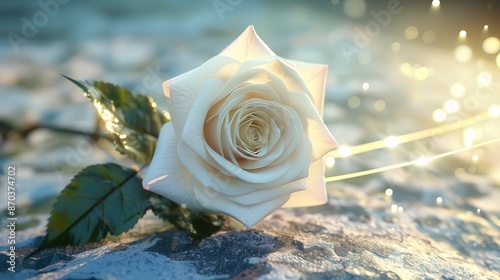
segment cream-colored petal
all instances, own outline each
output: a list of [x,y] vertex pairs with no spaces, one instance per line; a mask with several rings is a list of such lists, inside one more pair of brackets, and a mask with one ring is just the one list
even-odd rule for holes
[[295,67],[300,74],[304,82],[307,86],[312,96],[312,100],[314,105],[318,111],[321,116],[323,115],[324,104],[325,100],[325,93],[326,81],[328,70],[328,65],[308,63],[304,62],[291,60],[286,61],[293,63]]
[[227,175],[221,172],[221,169],[217,169],[207,162],[207,161],[194,151],[182,141],[180,141],[178,147],[178,153],[181,161],[200,184],[224,195],[235,196],[249,193],[255,191],[255,189],[241,181]]
[[218,55],[223,56],[227,56],[235,59],[241,62],[248,60],[253,59],[264,56],[275,55],[273,51],[267,46],[257,34],[253,26],[254,25],[250,25],[242,34],[227,47]]
[[227,197],[229,200],[245,205],[251,205],[259,203],[262,203],[266,201],[271,200],[284,195],[290,194],[307,189],[305,178],[277,187],[270,189],[265,189],[257,190],[253,192],[239,196]]
[[193,209],[200,209],[200,206],[195,198],[192,188],[192,176],[184,166],[177,156],[177,141],[174,132],[173,127],[171,123],[166,123],[161,129],[156,150],[152,161],[147,171],[143,181],[143,187],[146,189],[166,197],[179,204],[184,203],[189,207]]
[[190,172],[202,185],[226,196],[237,196],[250,193],[256,190],[265,189],[271,189],[307,177],[309,170],[309,161],[311,157],[311,146],[308,138],[303,135],[300,143],[301,149],[297,149],[295,153],[290,156],[292,163],[286,174],[273,182],[260,184],[250,184],[221,172],[222,168],[218,169],[206,162],[207,160],[188,147],[183,141],[179,141],[178,152],[179,158]]
[[311,164],[309,170],[309,175],[306,179],[300,180],[306,184],[307,188],[308,189],[291,194],[290,199],[281,207],[285,208],[314,206],[324,204],[328,201],[328,198],[326,192],[324,177],[324,164],[323,159],[319,159],[319,160]]
[[321,117],[309,98],[301,92],[290,92],[290,97],[291,105],[295,110],[303,122],[303,124],[305,131],[312,143],[313,149],[313,162],[324,156],[328,152],[335,148],[337,145],[336,141],[324,123]]
[[[300,91],[305,93],[312,98],[308,87],[293,63],[291,63],[286,60],[279,57],[267,57],[257,60],[253,60],[242,63],[241,67],[237,71],[236,75],[247,72],[251,70],[257,69],[261,69],[265,70],[269,73],[278,78],[280,82],[286,85],[287,90],[294,91]],[[282,95],[286,94],[286,91],[276,91]]]
[[261,203],[250,205],[243,205],[230,200],[225,197],[214,192],[212,190],[201,185],[199,185],[194,187],[196,197],[199,203],[205,208],[210,211],[221,213],[231,216],[242,223],[248,228],[250,228],[267,216],[279,208],[289,199],[290,195],[284,195]]
[[[181,134],[194,101],[197,97],[205,82],[210,79],[218,79],[223,80],[227,79],[233,75],[236,68],[235,66],[240,64],[233,59],[228,57],[220,57],[216,56],[209,60],[199,67],[179,76],[166,81],[163,84],[164,92],[167,98],[167,105],[175,131],[177,135]],[[210,102],[208,99],[206,102]]]

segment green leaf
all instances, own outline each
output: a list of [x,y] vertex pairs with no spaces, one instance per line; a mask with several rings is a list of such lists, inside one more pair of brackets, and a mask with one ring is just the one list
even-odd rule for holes
[[166,113],[157,109],[156,104],[150,97],[142,95],[134,96],[131,92],[124,88],[116,85],[99,81],[90,82],[88,81],[78,81],[65,76],[69,80],[82,89],[93,104],[101,120],[101,127],[112,134],[112,139],[117,149],[121,153],[126,154],[135,161],[149,164],[151,160],[156,146],[156,142],[161,128],[163,124],[169,121]]
[[222,229],[224,222],[224,216],[214,214],[192,211],[166,198],[154,193],[149,193],[149,197],[151,209],[155,215],[172,224],[178,228],[184,229],[189,235],[192,238],[197,242],[202,240],[203,238],[208,237]]
[[108,234],[117,235],[131,229],[144,214],[150,205],[147,193],[142,187],[141,180],[136,171],[111,163],[107,164],[89,166],[76,175],[61,193],[53,207],[47,228],[47,234],[42,248],[60,245],[81,245],[103,239]]

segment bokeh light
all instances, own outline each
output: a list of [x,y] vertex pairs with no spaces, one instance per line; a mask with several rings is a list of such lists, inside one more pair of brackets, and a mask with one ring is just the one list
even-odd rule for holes
[[488,54],[496,54],[500,49],[500,41],[498,38],[494,37],[488,37],[483,41],[482,46],[483,50]]
[[457,101],[453,99],[448,99],[443,105],[443,107],[447,113],[455,113],[459,111],[460,105]]
[[436,200],[437,205],[441,205],[443,201],[443,198],[441,197],[437,197]]
[[389,197],[391,197],[393,194],[393,190],[390,188],[389,188],[385,190],[385,195]]
[[374,107],[376,111],[383,111],[385,109],[386,105],[385,101],[383,100],[376,100],[378,101],[374,102]]
[[454,55],[456,60],[463,63],[466,62],[467,62],[471,59],[473,55],[472,50],[469,46],[465,45],[460,45],[455,48]]
[[429,69],[426,67],[420,67],[415,71],[415,75],[414,73],[416,79],[422,81],[428,78],[429,74]]
[[352,18],[359,18],[363,16],[365,14],[366,10],[366,4],[364,0],[345,0],[343,8],[346,15]]
[[347,157],[351,155],[352,153],[352,148],[349,146],[341,146],[338,151],[340,156],[343,157]]
[[407,40],[413,40],[417,38],[419,33],[417,27],[413,26],[408,26],[404,32],[404,35]]
[[336,161],[335,160],[333,157],[327,157],[325,161],[325,163],[326,167],[331,168],[334,166]]
[[419,166],[422,166],[428,164],[431,160],[430,158],[425,156],[423,156],[419,157],[419,158],[415,160],[415,164]]
[[492,74],[487,71],[481,71],[476,77],[476,82],[479,87],[487,87],[491,85],[492,81]]
[[478,135],[475,129],[469,128],[464,131],[463,136],[466,141],[472,141],[476,139]]
[[398,42],[393,42],[391,45],[391,49],[395,52],[399,51],[401,47],[401,44]]
[[442,122],[446,120],[447,116],[447,114],[445,110],[441,109],[436,109],[433,113],[433,120],[436,122]]
[[456,82],[458,83],[453,83],[450,87],[450,93],[453,97],[458,98],[464,97],[466,90],[465,86],[461,83]]
[[461,30],[459,33],[459,38],[461,39],[465,39],[467,36],[467,32],[465,30]]
[[353,96],[349,98],[347,102],[349,107],[355,109],[353,108],[358,108],[360,106],[361,102],[360,98],[357,96]]
[[499,117],[500,115],[500,105],[494,104],[489,107],[488,111],[491,117]]
[[384,141],[385,146],[391,148],[397,146],[399,144],[399,140],[398,137],[394,136],[391,136],[387,137]]

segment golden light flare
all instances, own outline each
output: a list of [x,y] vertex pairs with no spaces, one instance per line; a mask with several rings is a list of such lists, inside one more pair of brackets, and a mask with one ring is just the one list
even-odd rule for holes
[[459,33],[459,38],[461,39],[465,39],[467,36],[467,32],[465,30],[461,30]]
[[335,165],[335,159],[332,157],[327,157],[325,161],[325,163],[326,167],[331,168]]
[[442,197],[437,197],[436,200],[437,205],[442,205],[443,199]]
[[386,196],[391,197],[393,194],[393,190],[389,188],[385,190],[385,194]]
[[460,105],[457,100],[452,99],[448,99],[443,105],[444,110],[448,113],[455,113],[459,111]]
[[498,38],[494,37],[488,37],[483,41],[482,46],[483,51],[487,53],[488,54],[496,54],[500,49],[500,41]]
[[385,146],[390,148],[395,147],[399,144],[399,140],[398,137],[394,136],[388,136],[384,141]]
[[[402,135],[397,137],[399,144],[401,144],[423,139],[437,135],[444,134],[459,129],[468,127],[500,116],[500,105],[493,105],[487,112],[458,121],[451,123],[420,131]],[[338,149],[334,150],[326,155],[336,158],[348,156],[366,152],[375,150],[387,147],[384,139],[356,146],[343,146]],[[340,152],[342,149],[342,155]],[[349,151],[349,153],[345,152]]]
[[404,32],[404,37],[408,40],[413,40],[417,38],[419,33],[418,28],[414,26],[410,26],[406,28]]
[[490,117],[495,118],[500,116],[500,105],[494,104],[490,106],[488,110],[488,113]]
[[[343,146],[339,147],[338,151],[338,155],[341,157],[347,157],[351,155],[352,155],[352,148],[348,146]],[[334,156],[333,158],[335,158]]]
[[[467,151],[488,145],[495,143],[500,142],[500,137],[494,139],[466,147],[459,149],[427,157],[422,157],[415,160],[386,166],[357,172],[339,175],[327,177],[325,178],[325,182],[331,182],[349,179],[355,178],[363,176],[370,175],[401,168],[413,165],[417,165],[423,163],[423,162],[427,163],[431,161],[449,156]],[[465,169],[464,171],[463,168],[459,171],[459,169],[455,170],[455,176],[459,176],[465,173]]]
[[429,75],[429,69],[426,67],[419,67],[415,72],[415,78],[420,81],[426,80]]
[[491,85],[492,79],[492,74],[487,71],[481,71],[476,77],[476,82],[479,87],[487,87]]
[[440,0],[433,0],[431,4],[431,7],[434,9],[439,9],[440,5]]
[[465,45],[460,45],[456,47],[454,53],[455,59],[459,62],[463,63],[467,62],[472,58],[473,54],[472,50],[469,46]]
[[463,136],[466,141],[471,141],[475,140],[478,136],[478,134],[476,130],[471,128],[469,128],[464,131]]
[[441,109],[436,109],[433,113],[433,120],[436,122],[442,122],[446,120],[447,116],[447,114],[445,110]]
[[464,85],[458,82],[453,84],[450,87],[450,93],[453,97],[458,98],[460,98],[464,96],[466,92],[466,89]]
[[432,159],[432,158],[424,156],[420,156],[422,157],[417,158],[414,162],[415,165],[422,166],[428,164]]

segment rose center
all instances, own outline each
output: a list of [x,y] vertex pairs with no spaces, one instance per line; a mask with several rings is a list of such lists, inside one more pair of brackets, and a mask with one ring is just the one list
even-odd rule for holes
[[250,137],[247,137],[251,140],[251,144],[254,145],[259,142],[260,138],[261,138],[260,133],[257,129],[255,129],[250,131],[249,130],[248,136]]
[[241,118],[243,119],[239,124],[237,139],[236,143],[239,151],[244,153],[248,155],[257,155],[261,151],[263,146],[265,146],[268,135],[268,124],[263,116],[262,112],[253,112]]

